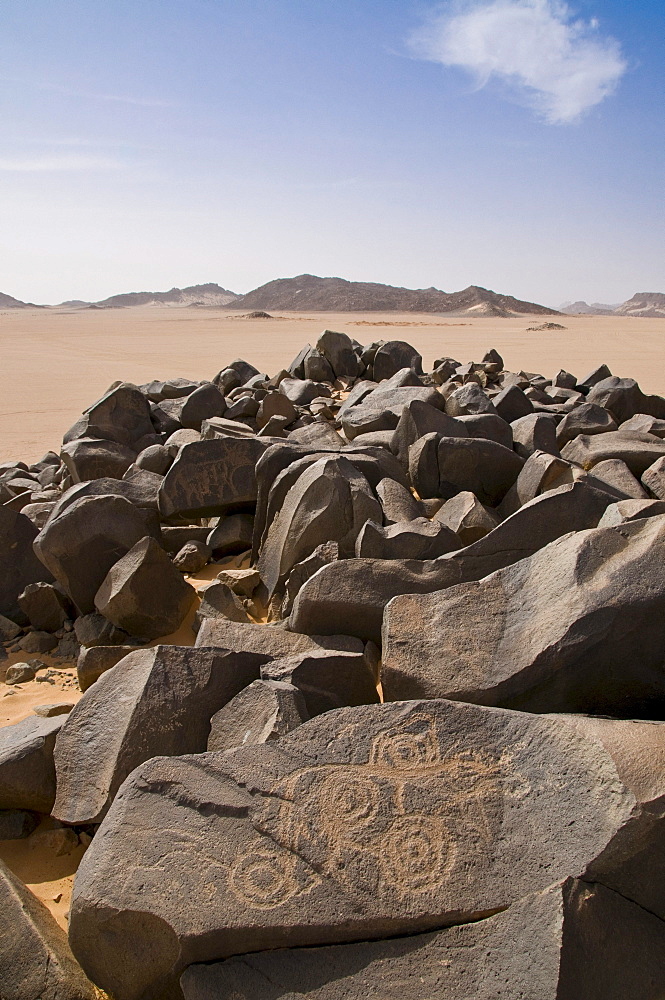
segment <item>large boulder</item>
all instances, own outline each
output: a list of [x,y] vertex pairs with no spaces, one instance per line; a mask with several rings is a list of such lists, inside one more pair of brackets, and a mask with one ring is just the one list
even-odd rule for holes
[[289,627],[295,632],[319,635],[343,631],[379,643],[385,605],[398,594],[428,593],[471,580],[478,580],[496,570],[524,559],[566,533],[596,526],[613,497],[579,482],[550,491],[528,503],[482,538],[464,548],[435,560],[390,560],[346,559],[324,566],[304,583],[294,603],[289,619]]
[[97,438],[115,442],[132,447],[143,437],[154,433],[149,402],[147,397],[137,386],[130,383],[120,383],[111,389],[100,399],[86,410],[73,427],[65,434],[63,441],[65,445],[80,438]]
[[378,703],[379,699],[374,672],[364,651],[341,651],[320,649],[300,652],[284,658],[271,661],[261,667],[261,677],[267,680],[285,682],[298,688],[302,693],[308,715],[312,717],[337,708]]
[[447,414],[439,408],[421,399],[414,399],[405,405],[393,434],[391,444],[392,451],[398,456],[403,463],[408,463],[409,448],[412,444],[424,435],[430,433],[437,433],[441,436],[454,437],[468,437],[468,431],[464,424]]
[[383,689],[386,700],[437,697],[531,711],[569,711],[660,718],[665,707],[665,617],[665,582],[661,568],[665,552],[665,516],[658,516],[613,527],[577,532],[564,536],[529,558],[479,580],[427,595],[407,595],[394,598],[386,607],[383,624]]
[[447,499],[462,491],[472,491],[481,502],[492,506],[499,502],[516,480],[525,461],[513,451],[493,441],[477,438],[441,437],[438,442],[437,458],[438,462],[439,490],[437,495]]
[[389,341],[381,343],[374,355],[373,362],[373,376],[375,381],[379,382],[392,377],[405,368],[413,370],[417,375],[422,375],[422,358],[418,351],[406,342],[402,341]]
[[658,396],[649,396],[644,394],[635,380],[631,379],[622,379],[614,376],[610,376],[594,384],[587,396],[587,401],[598,404],[608,410],[619,425],[638,413],[650,415],[660,419],[665,418],[665,400]]
[[255,470],[256,463],[270,443],[265,440],[253,436],[241,438],[223,437],[184,444],[164,478],[159,495],[159,507],[161,513],[165,518],[175,514],[196,517],[221,515],[230,511],[250,508],[256,503],[257,493]]
[[138,767],[125,783],[78,870],[70,914],[70,944],[86,973],[103,989],[126,1000],[161,996],[191,962],[208,962],[247,952],[393,937],[478,920],[570,876],[599,882],[659,914],[663,912],[663,872],[632,864],[639,854],[648,859],[662,841],[662,726],[648,762],[652,781],[644,782],[644,747],[624,739],[602,741],[565,720],[437,700],[337,710],[309,721],[281,740],[228,753],[154,759]]
[[637,478],[658,458],[665,455],[665,441],[649,434],[635,433],[627,436],[617,432],[610,432],[591,435],[580,435],[565,445],[560,453],[565,460],[581,465],[586,470],[592,469],[597,463],[612,459],[621,459]]
[[56,586],[43,582],[29,584],[19,596],[18,600],[22,611],[36,629],[48,632],[54,632],[62,628],[66,621],[72,617],[72,609],[71,604],[64,593]]
[[259,555],[258,566],[261,577],[270,594],[281,588],[293,566],[312,553],[320,543],[336,540],[348,553],[352,553],[355,540],[363,524],[370,519],[382,524],[381,507],[364,476],[342,454],[320,459],[305,469],[286,495],[284,502],[270,525]]
[[25,885],[0,860],[0,911],[2,915],[2,934],[0,938],[0,995],[3,1000],[95,1000],[98,994],[73,957],[65,933],[58,925],[47,909]]
[[404,407],[415,400],[422,401],[442,410],[445,402],[443,396],[434,388],[407,385],[398,387],[379,385],[355,404],[344,410],[340,409],[338,416],[345,435],[350,440],[368,432],[395,429],[398,424]]
[[609,410],[595,403],[586,402],[577,406],[563,417],[557,428],[556,437],[557,445],[561,448],[580,434],[591,435],[616,431],[618,426]]
[[258,676],[265,658],[253,653],[233,653],[223,649],[199,647],[159,646],[128,654],[115,666],[103,673],[85,693],[68,716],[57,741],[54,758],[57,777],[57,795],[52,814],[64,822],[73,824],[98,823],[106,813],[121,784],[134,768],[151,757],[205,752],[212,715]]
[[107,619],[133,636],[149,641],[175,632],[183,620],[196,594],[194,588],[188,584],[157,541],[147,536],[140,540],[111,567],[95,595],[95,607]]
[[117,442],[99,439],[81,438],[64,445],[61,450],[61,458],[74,483],[78,483],[101,478],[121,478],[134,461],[136,453],[132,448]]
[[30,519],[23,514],[0,504],[0,614],[14,621],[27,624],[27,617],[20,607],[18,598],[28,585],[39,582],[49,582],[53,580],[52,573],[37,556],[33,548],[33,543],[38,534],[38,530]]
[[328,362],[335,378],[342,376],[354,378],[360,374],[360,364],[357,356],[353,348],[353,343],[349,335],[326,329],[317,340],[316,349]]
[[361,530],[356,540],[355,551],[356,556],[377,559],[433,559],[460,548],[460,541],[452,529],[439,521],[419,517],[413,520],[398,522],[384,527],[372,521],[367,521]]
[[56,776],[53,759],[56,738],[64,722],[63,717],[43,718],[31,716],[19,722],[0,727],[0,809],[24,809],[49,814],[53,805],[56,791]]
[[157,535],[158,531],[145,512],[123,497],[106,495],[79,498],[60,513],[54,512],[34,541],[35,552],[41,561],[53,575],[82,614],[95,611],[95,596],[110,568],[141,539],[148,535]]
[[434,932],[380,941],[310,948],[291,948],[234,957],[220,963],[191,965],[180,980],[185,1000],[217,1000],[224,996],[259,1000],[296,997],[311,1000],[398,1000],[420,1000],[425,997],[441,1000],[496,1000],[500,997],[533,1000],[623,1000],[629,998],[656,999],[665,974],[665,921],[603,886],[570,878],[516,902],[504,911],[483,919]]

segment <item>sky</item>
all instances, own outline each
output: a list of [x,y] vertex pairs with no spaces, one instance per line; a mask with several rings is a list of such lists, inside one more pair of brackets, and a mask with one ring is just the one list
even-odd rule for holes
[[567,300],[619,303],[639,291],[665,291],[665,48],[665,5],[659,0],[453,0],[439,4],[416,0],[46,0],[5,0],[0,9],[0,291],[27,301],[99,300],[114,293],[214,282],[240,293],[273,279],[305,273],[452,291],[474,284],[555,307]]

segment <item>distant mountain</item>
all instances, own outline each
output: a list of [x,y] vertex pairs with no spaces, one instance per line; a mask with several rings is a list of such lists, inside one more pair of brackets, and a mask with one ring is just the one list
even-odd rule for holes
[[235,293],[223,288],[215,283],[208,283],[180,288],[175,287],[166,292],[135,292],[115,295],[93,304],[98,308],[119,308],[131,306],[146,306],[161,305],[181,307],[186,306],[225,306],[235,302],[238,297]]
[[92,304],[88,301],[74,299],[76,300],[68,300],[60,303],[58,307],[81,308],[88,307]]
[[559,311],[566,314],[575,315],[610,315],[614,313],[616,307],[615,306],[598,303],[589,304],[584,301],[577,301],[572,303],[566,303],[559,307]]
[[9,295],[0,292],[0,308],[35,308],[34,304],[21,301]]
[[410,289],[376,283],[352,282],[337,277],[323,278],[306,273],[297,277],[277,279],[237,298],[232,304],[233,308],[288,311],[355,312],[367,311],[380,312],[462,313],[472,315],[507,316],[519,314],[557,315],[555,310],[475,286],[453,293],[447,293],[433,287],[425,289]]
[[625,302],[614,311],[616,315],[653,318],[665,318],[665,294],[653,292],[637,293],[630,299]]

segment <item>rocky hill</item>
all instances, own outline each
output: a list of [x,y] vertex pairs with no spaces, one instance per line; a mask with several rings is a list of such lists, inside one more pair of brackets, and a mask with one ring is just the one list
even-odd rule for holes
[[324,278],[307,274],[291,278],[276,279],[236,299],[232,306],[245,309],[313,311],[376,311],[442,313],[454,312],[475,315],[507,316],[521,313],[549,315],[557,314],[555,310],[475,286],[453,293],[448,293],[433,287],[425,289],[411,289],[369,282],[353,282],[335,277]]
[[635,316],[655,318],[665,317],[665,294],[653,292],[637,293],[630,299],[625,302],[615,310],[615,314],[627,316]]
[[214,282],[181,288],[175,287],[166,292],[138,292],[118,294],[93,304],[98,308],[119,308],[131,306],[147,306],[160,305],[181,307],[186,306],[225,306],[235,302],[238,297],[235,293],[223,288]]
[[15,308],[35,308],[34,304],[24,302],[4,293],[0,293],[0,309]]
[[588,304],[584,299],[570,303],[566,303],[559,307],[560,312],[571,315],[612,315],[617,307],[610,305],[599,303]]

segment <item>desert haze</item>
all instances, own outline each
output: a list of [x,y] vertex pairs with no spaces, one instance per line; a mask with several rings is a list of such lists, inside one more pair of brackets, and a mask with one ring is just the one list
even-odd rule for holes
[[377,339],[409,341],[421,352],[428,369],[436,357],[448,355],[462,362],[480,359],[491,346],[502,352],[508,369],[527,369],[552,377],[561,366],[580,377],[604,361],[614,374],[636,378],[645,392],[665,394],[665,372],[662,362],[665,319],[616,316],[552,316],[565,330],[529,331],[543,324],[544,316],[478,317],[404,313],[274,313],[270,319],[250,319],[227,308],[179,309],[158,307],[119,309],[11,309],[0,311],[0,335],[4,360],[0,380],[0,411],[3,426],[0,461],[37,461],[48,449],[57,449],[64,433],[85,409],[116,380],[142,382],[179,376],[197,379],[211,378],[237,356],[272,375],[289,362],[306,342],[312,343],[326,327],[343,331],[365,344]]

